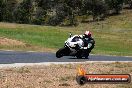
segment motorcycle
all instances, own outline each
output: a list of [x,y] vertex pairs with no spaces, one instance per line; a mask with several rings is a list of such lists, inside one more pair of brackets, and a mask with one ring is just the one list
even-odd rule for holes
[[89,53],[89,48],[93,45],[90,43],[86,45],[88,46],[84,47],[81,47],[85,44],[84,43],[82,39],[79,35],[74,35],[73,37],[71,33],[70,36],[65,42],[64,47],[59,49],[56,53],[56,57],[59,58],[63,57],[64,56],[73,56],[79,58],[88,58],[90,51]]

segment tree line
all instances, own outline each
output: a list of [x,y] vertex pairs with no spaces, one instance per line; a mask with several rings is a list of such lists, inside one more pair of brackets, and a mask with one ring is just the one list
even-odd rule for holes
[[124,5],[127,5],[131,10],[132,6],[132,0],[0,0],[0,22],[7,22],[24,23],[28,24],[47,25],[51,25],[55,26],[56,25],[60,25],[65,23],[67,25],[77,25],[78,21],[78,19],[83,21],[83,17],[92,17],[93,22],[94,21],[103,20],[111,14],[120,14],[121,10],[123,9]]

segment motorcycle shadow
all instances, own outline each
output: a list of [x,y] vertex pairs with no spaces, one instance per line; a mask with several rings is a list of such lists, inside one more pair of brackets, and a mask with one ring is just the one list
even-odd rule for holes
[[80,58],[72,57],[68,57],[68,59],[77,59],[84,60],[88,60],[90,58]]

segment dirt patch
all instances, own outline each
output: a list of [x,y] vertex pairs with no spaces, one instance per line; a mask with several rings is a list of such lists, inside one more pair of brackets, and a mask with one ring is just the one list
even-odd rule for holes
[[27,44],[20,41],[6,38],[2,37],[0,37],[0,45],[7,46],[25,46]]
[[11,23],[1,22],[0,23],[0,28],[7,28],[12,29],[21,28],[30,27],[30,25],[24,24]]
[[[66,65],[60,65],[42,66],[26,67],[16,68],[12,68],[0,69],[0,88],[81,88],[79,87],[84,88],[131,88],[132,83],[128,84],[88,84],[81,86],[77,84],[75,78],[76,78],[77,70],[77,69],[80,65],[81,64],[68,64]],[[132,75],[132,63],[121,63],[118,62],[114,63],[87,63],[82,65],[83,66],[87,73],[98,74],[104,73],[105,74],[127,74],[125,73],[130,74]]]
[[6,49],[10,50],[23,51],[33,51],[46,52],[55,52],[58,50],[55,49],[43,47],[31,45],[32,44],[25,43],[21,41],[11,39],[3,37],[0,37],[0,49],[2,49],[6,50]]
[[0,22],[0,27],[3,28],[17,28],[17,27],[16,23],[8,23]]

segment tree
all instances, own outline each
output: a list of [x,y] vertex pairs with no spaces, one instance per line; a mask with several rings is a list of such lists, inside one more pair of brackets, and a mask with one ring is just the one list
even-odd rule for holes
[[76,15],[77,16],[80,14],[82,6],[82,0],[65,0],[65,2],[68,8],[68,13],[67,11],[68,15],[68,19],[70,20],[70,24],[68,25],[77,25]]
[[109,10],[113,10],[113,13],[118,14],[119,14],[122,9],[123,3],[124,0],[105,0],[105,2],[107,5],[109,9]]
[[0,0],[0,18],[1,16],[0,20],[5,21],[13,22],[13,12],[17,4],[17,1],[15,0]]
[[33,7],[34,9],[33,4],[33,0],[24,0],[24,1],[20,3],[20,4],[16,9],[14,13],[15,19],[16,22],[23,23],[31,23],[32,19]]
[[3,21],[4,17],[4,12],[5,14],[4,8],[5,10],[6,5],[4,0],[0,0],[0,21]]
[[56,9],[53,10],[57,10],[55,12],[56,14],[50,17],[49,22],[48,20],[48,24],[53,25],[59,25],[62,21],[63,23],[63,21],[66,17],[67,15],[68,17],[68,6],[67,8],[66,4],[60,3],[61,4],[57,4]]
[[132,10],[132,0],[124,0],[124,3],[129,5],[129,6]]
[[53,4],[54,0],[35,0],[36,5],[37,3],[36,9],[37,9],[35,13],[35,18],[33,19],[33,23],[38,24],[45,24],[47,22],[47,18],[51,18],[48,16],[51,11],[52,8],[54,3]]
[[93,16],[93,20],[96,20],[98,17],[102,19],[106,16],[107,11],[107,7],[104,2],[105,1],[99,0],[84,0],[83,3],[83,12],[84,14],[88,14]]

